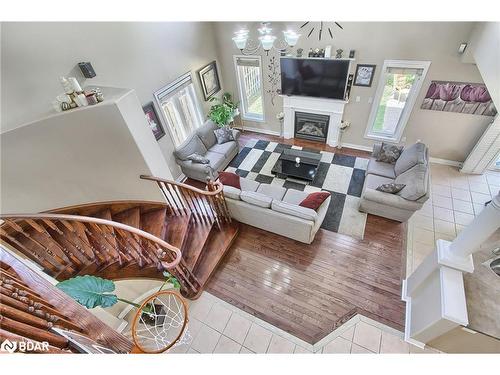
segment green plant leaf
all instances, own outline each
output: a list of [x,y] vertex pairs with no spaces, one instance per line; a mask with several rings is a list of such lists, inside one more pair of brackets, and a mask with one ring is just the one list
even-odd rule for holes
[[58,283],[56,286],[74,299],[79,303],[89,309],[99,306],[104,308],[109,307],[117,303],[118,300],[116,294],[109,294],[115,290],[115,286],[112,281],[89,275],[79,276]]

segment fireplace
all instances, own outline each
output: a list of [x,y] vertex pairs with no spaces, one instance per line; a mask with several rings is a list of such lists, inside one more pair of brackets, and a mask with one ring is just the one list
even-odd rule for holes
[[295,131],[294,135],[296,138],[300,138],[322,142],[326,142],[327,140],[330,117],[329,115],[301,112],[295,111]]

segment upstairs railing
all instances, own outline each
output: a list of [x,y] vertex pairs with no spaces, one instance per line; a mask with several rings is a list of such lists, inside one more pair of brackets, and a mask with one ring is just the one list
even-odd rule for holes
[[151,234],[131,226],[108,220],[86,216],[42,213],[43,214],[2,214],[0,218],[3,222],[0,228],[0,238],[22,253],[30,259],[43,267],[47,273],[56,278],[63,279],[82,274],[95,274],[111,266],[118,268],[133,264],[141,268],[155,265],[159,269],[177,269],[182,257],[181,251],[177,248]]
[[[90,312],[56,287],[44,277],[34,271],[16,257],[0,247],[0,341],[8,340],[18,345],[12,350],[45,353],[54,353],[58,354],[75,352],[68,339],[54,332],[52,328],[75,332],[79,335],[95,341],[100,345],[119,353],[129,353],[133,345],[129,340],[102,322]],[[21,349],[19,343],[31,343],[30,347],[26,345]]]
[[141,179],[153,181],[157,183],[165,198],[173,215],[181,215],[192,214],[194,220],[211,224],[215,223],[220,230],[222,223],[231,223],[231,218],[226,203],[223,192],[223,185],[217,181],[207,180],[207,190],[202,190],[192,186],[152,176],[140,175]]

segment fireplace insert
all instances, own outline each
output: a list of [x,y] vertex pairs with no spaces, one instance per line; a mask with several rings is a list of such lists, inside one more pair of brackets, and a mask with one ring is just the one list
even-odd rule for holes
[[300,112],[295,112],[295,137],[300,138],[322,142],[326,142],[327,140],[328,131],[330,116],[326,115],[312,113]]

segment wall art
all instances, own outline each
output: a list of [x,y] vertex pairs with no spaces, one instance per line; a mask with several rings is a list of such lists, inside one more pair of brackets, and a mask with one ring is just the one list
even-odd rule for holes
[[481,115],[488,116],[495,116],[497,112],[490,95],[485,85],[477,83],[467,83],[444,81],[432,81],[422,102],[421,109],[450,112]]

